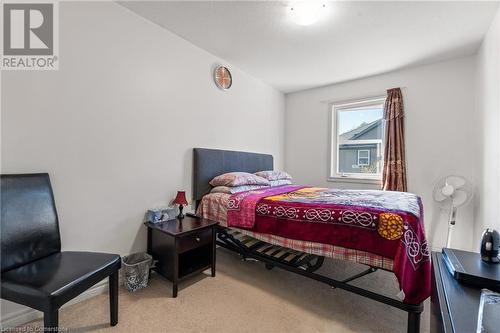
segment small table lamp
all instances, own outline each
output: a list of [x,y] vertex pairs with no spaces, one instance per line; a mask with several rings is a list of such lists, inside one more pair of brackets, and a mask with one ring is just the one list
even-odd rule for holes
[[179,214],[177,217],[178,219],[182,219],[184,218],[183,209],[183,205],[187,205],[188,203],[186,198],[185,191],[178,191],[176,197],[173,202],[175,204],[179,204]]

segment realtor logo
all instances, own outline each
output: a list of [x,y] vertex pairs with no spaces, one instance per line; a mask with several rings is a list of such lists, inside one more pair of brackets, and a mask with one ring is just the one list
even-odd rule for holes
[[36,69],[48,70],[57,69],[57,26],[56,22],[57,14],[57,3],[3,3],[3,48],[1,65],[1,69],[31,70]]

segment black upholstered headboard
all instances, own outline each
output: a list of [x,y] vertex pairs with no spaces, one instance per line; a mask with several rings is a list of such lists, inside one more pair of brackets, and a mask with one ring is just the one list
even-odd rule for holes
[[213,178],[224,173],[231,172],[247,172],[252,173],[264,170],[273,170],[273,155],[265,154],[243,152],[211,149],[197,148],[193,148],[193,198],[197,205],[204,195],[210,192],[211,187],[209,183]]

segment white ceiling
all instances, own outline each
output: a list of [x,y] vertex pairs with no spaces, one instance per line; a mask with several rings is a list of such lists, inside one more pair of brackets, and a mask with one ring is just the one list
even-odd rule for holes
[[174,2],[168,1],[133,1],[119,3],[145,18],[163,27],[284,92],[290,92],[360,78],[414,65],[433,62],[474,53],[477,49],[495,14],[499,2],[327,2],[328,15],[315,25],[303,27],[292,23],[287,15],[287,2],[263,1],[251,2],[229,1]]

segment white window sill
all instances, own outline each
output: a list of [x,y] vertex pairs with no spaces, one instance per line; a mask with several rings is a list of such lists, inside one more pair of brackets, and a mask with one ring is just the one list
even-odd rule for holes
[[381,186],[381,179],[372,178],[344,177],[339,176],[335,177],[330,177],[326,180],[330,182],[347,183],[368,184]]

